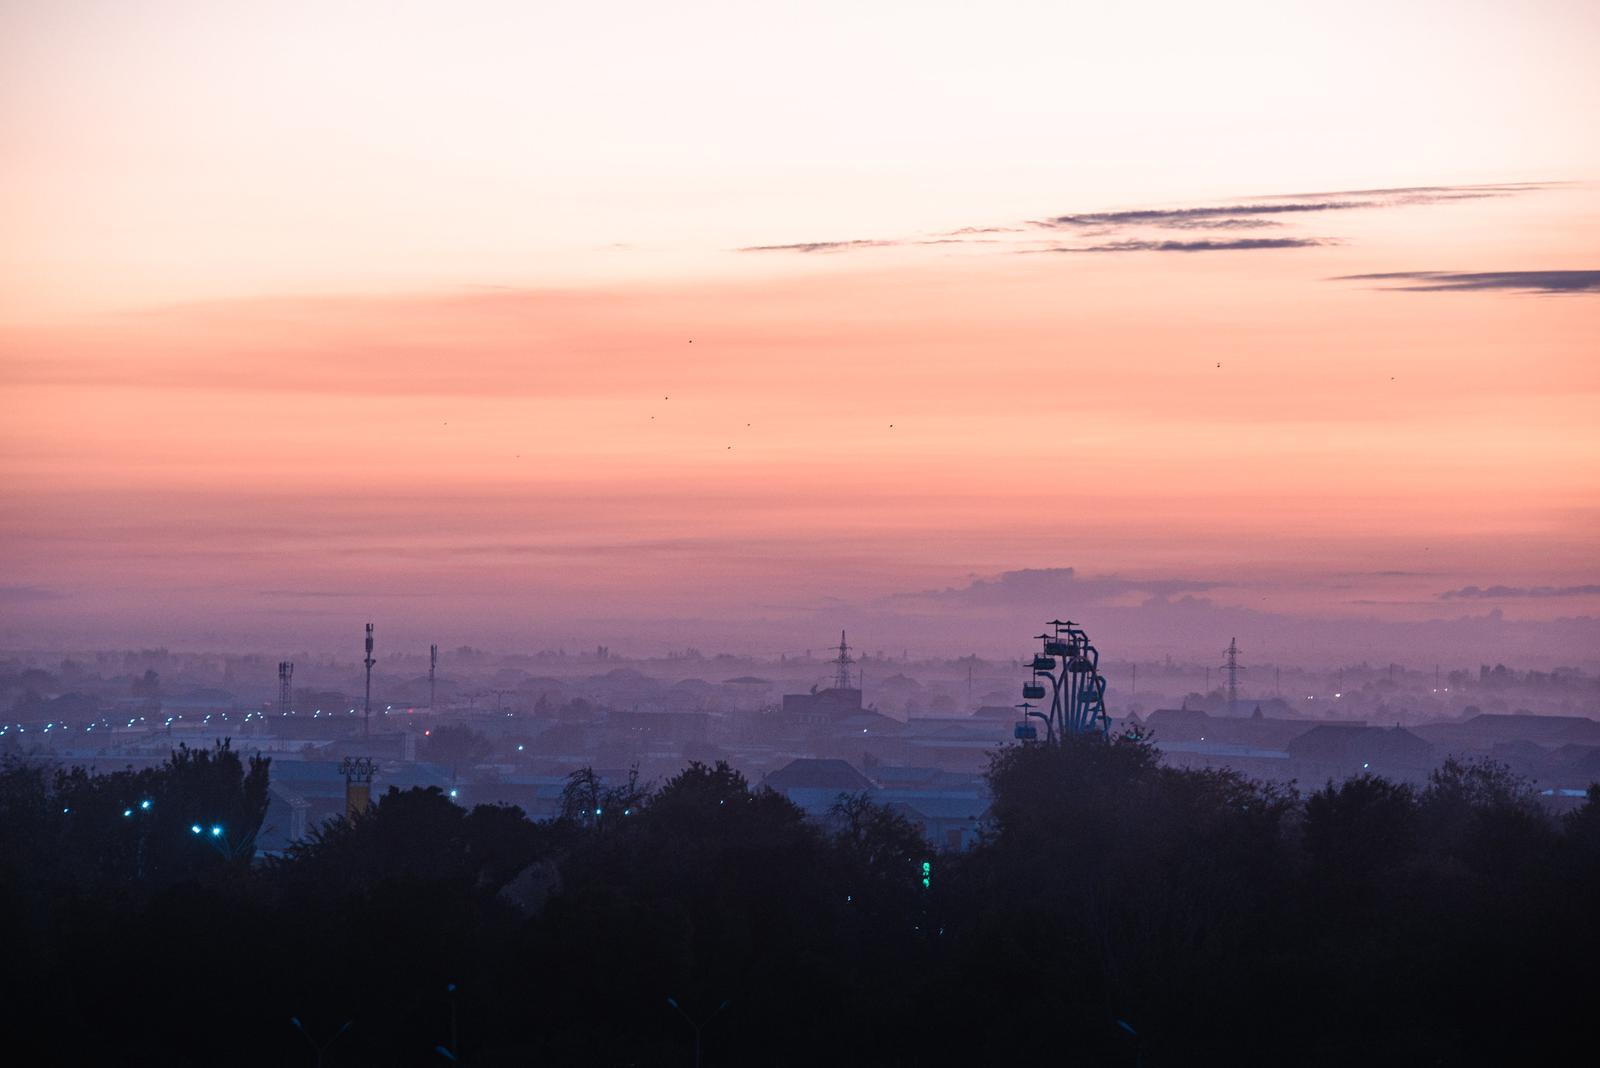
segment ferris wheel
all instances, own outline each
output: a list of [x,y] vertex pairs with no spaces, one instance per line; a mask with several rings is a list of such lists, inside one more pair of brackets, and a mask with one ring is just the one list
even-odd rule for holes
[[[1029,665],[1033,676],[1023,685],[1024,701],[1017,706],[1023,713],[1023,719],[1015,725],[1014,736],[1021,741],[1038,741],[1038,731],[1032,720],[1044,721],[1046,743],[1054,743],[1068,736],[1097,731],[1103,735],[1109,734],[1110,719],[1105,707],[1106,680],[1098,672],[1098,653],[1083,629],[1071,621],[1051,620],[1049,632],[1036,636],[1042,643],[1042,650],[1033,656]],[[1042,703],[1048,697],[1048,711]]]

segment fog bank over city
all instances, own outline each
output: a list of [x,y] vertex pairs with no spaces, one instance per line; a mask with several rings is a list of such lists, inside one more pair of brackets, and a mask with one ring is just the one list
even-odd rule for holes
[[[1242,635],[1256,657],[1315,669],[1360,661],[1428,666],[1512,660],[1533,667],[1600,666],[1600,584],[1553,587],[1465,586],[1441,590],[1427,575],[1360,575],[1322,591],[1320,601],[1302,590],[1303,610],[1275,610],[1247,603],[1269,597],[1240,582],[1130,578],[1057,568],[1008,571],[950,586],[867,597],[795,597],[788,603],[762,603],[758,590],[706,589],[703,604],[686,595],[672,604],[650,603],[631,615],[597,614],[618,599],[604,592],[588,607],[564,596],[565,612],[538,595],[363,594],[351,591],[262,591],[237,597],[176,589],[161,612],[141,614],[132,630],[122,612],[102,614],[119,596],[12,586],[0,590],[7,612],[0,629],[0,646],[41,651],[155,645],[198,652],[250,653],[278,647],[339,657],[354,622],[381,618],[388,641],[396,646],[469,645],[512,655],[604,645],[630,657],[655,658],[688,648],[762,659],[815,647],[817,635],[844,626],[883,649],[925,657],[1008,657],[1027,636],[1029,622],[1067,614],[1095,627],[1109,652],[1121,657],[1204,659],[1230,637]],[[1391,598],[1350,597],[1347,589],[1358,584],[1399,587]]]

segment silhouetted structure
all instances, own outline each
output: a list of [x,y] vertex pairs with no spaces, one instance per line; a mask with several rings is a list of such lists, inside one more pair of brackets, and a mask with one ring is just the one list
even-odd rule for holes
[[1227,676],[1227,691],[1228,711],[1231,716],[1237,714],[1237,673],[1244,669],[1238,665],[1238,650],[1236,638],[1230,638],[1230,644],[1225,651],[1225,661],[1223,668]]
[[372,669],[375,663],[372,653],[374,647],[373,624],[369,621],[366,625],[365,650],[365,689],[363,730],[364,738],[370,738],[371,675]]
[[[1053,743],[1070,735],[1098,731],[1103,735],[1109,732],[1109,718],[1104,705],[1105,679],[1098,673],[1098,652],[1088,639],[1085,631],[1071,621],[1051,620],[1052,631],[1036,636],[1042,643],[1042,651],[1034,655],[1030,663],[1033,678],[1023,686],[1024,701],[1020,706],[1025,718],[1015,727],[1014,736],[1019,740],[1037,740],[1037,729],[1027,720],[1038,719],[1045,721],[1047,742]],[[1048,713],[1038,711],[1031,703],[1046,698],[1045,682],[1049,683],[1051,700]]]
[[281,716],[287,716],[291,710],[292,702],[292,679],[295,665],[290,661],[280,661],[278,666],[279,686],[278,708]]
[[428,676],[429,690],[429,697],[428,706],[430,710],[434,707],[435,701],[436,669],[438,658],[438,644],[430,644],[430,663]]
[[835,674],[834,689],[842,690],[850,688],[852,682],[850,668],[855,661],[850,655],[845,636],[845,631],[841,629],[841,639],[838,648],[838,655],[831,661],[835,666]]
[[345,757],[340,765],[340,771],[346,778],[346,818],[352,820],[366,812],[370,803],[370,786],[376,767],[376,761],[370,757]]

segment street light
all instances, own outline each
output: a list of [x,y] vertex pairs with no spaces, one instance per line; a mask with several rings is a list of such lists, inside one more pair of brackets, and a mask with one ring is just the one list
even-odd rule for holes
[[708,1016],[703,1020],[697,1022],[685,1012],[674,998],[668,997],[666,1003],[679,1013],[694,1030],[694,1062],[695,1068],[700,1068],[701,1060],[701,1031],[707,1025],[722,1011],[728,1007],[731,1001],[725,1000]]

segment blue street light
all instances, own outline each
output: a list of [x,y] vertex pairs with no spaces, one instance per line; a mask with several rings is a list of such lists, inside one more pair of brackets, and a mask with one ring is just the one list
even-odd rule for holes
[[123,815],[125,817],[131,817],[133,813],[133,809],[129,808],[124,810]]
[[210,834],[214,837],[219,837],[223,834],[223,829],[221,825],[212,825]]
[[141,801],[140,806],[141,810],[147,810],[151,808],[152,802],[148,799]]
[[190,829],[192,834],[199,835],[202,833],[202,827],[198,824],[192,824]]

